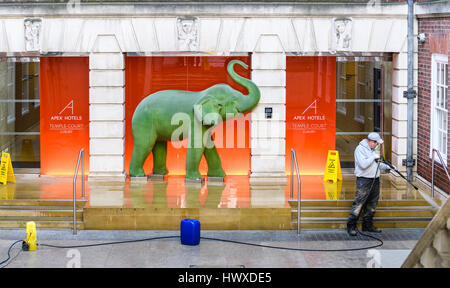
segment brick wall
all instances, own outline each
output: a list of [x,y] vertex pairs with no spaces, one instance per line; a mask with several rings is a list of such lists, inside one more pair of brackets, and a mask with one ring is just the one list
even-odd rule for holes
[[[417,162],[418,174],[431,182],[430,136],[430,125],[431,121],[430,117],[431,109],[431,56],[433,53],[446,54],[450,58],[450,17],[443,17],[439,18],[430,18],[418,19],[418,33],[426,33],[426,42],[418,44],[418,158]],[[450,182],[440,164],[436,164],[435,169],[435,184],[445,191],[449,192]],[[447,151],[450,151],[450,137],[447,138]],[[450,163],[450,152],[447,152],[447,163]],[[447,107],[450,111],[450,100]],[[450,116],[448,123],[450,126]],[[449,164],[446,169],[450,169]]]

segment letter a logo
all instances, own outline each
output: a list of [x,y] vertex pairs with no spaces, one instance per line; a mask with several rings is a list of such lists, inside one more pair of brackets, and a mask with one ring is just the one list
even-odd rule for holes
[[317,99],[316,99],[303,111],[302,115],[305,114],[306,111],[313,108],[314,110],[314,115],[318,114],[317,113]]
[[74,112],[73,101],[72,99],[64,108],[64,109],[61,110],[58,115],[60,115],[67,109],[71,109],[71,113],[73,116]]

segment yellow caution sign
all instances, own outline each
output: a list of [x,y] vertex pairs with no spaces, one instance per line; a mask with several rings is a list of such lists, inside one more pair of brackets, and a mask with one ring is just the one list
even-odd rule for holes
[[334,150],[329,150],[328,153],[326,166],[324,178],[324,181],[329,181],[333,182],[342,181],[342,175],[338,151]]
[[28,245],[28,251],[36,251],[37,247],[36,229],[36,225],[35,222],[31,221],[26,223],[26,233],[27,239],[26,237],[26,242]]
[[324,182],[324,187],[326,198],[326,200],[340,200],[340,198],[342,187],[342,181],[333,182],[325,181]]
[[8,181],[9,182],[16,183],[14,174],[12,164],[10,157],[10,154],[8,153],[3,152],[2,154],[0,166],[0,182],[4,185],[6,185]]

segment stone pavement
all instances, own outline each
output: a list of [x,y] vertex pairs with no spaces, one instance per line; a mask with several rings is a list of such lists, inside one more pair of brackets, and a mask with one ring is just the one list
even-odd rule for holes
[[[6,264],[6,268],[31,268],[35,267],[48,268],[81,267],[136,267],[185,268],[194,267],[231,268],[237,267],[256,268],[266,268],[341,267],[345,268],[358,267],[400,267],[425,229],[384,229],[382,234],[371,234],[383,240],[384,245],[375,249],[340,252],[311,252],[273,249],[226,242],[202,239],[199,246],[186,246],[181,244],[179,237],[147,241],[90,247],[63,249],[39,246],[36,252],[21,252],[20,242],[11,251],[11,261]],[[373,246],[379,243],[364,236],[350,237],[344,230],[309,230],[304,229],[298,237],[296,231],[201,231],[201,237],[247,242],[265,245],[307,249],[344,249]],[[73,246],[169,236],[179,236],[179,231],[120,231],[80,230],[77,235],[73,235],[71,230],[54,230],[38,229],[37,234],[38,244]],[[0,233],[0,262],[6,259],[9,246],[16,240],[25,238],[25,229],[2,229]]]

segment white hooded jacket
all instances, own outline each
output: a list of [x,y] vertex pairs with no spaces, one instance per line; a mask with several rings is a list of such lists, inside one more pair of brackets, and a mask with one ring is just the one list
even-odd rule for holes
[[384,163],[380,163],[380,166],[377,172],[377,168],[378,164],[375,160],[376,151],[371,149],[370,148],[367,142],[367,139],[363,139],[356,148],[354,153],[355,161],[355,174],[357,177],[374,178],[379,177],[381,169],[389,169],[390,167]]

